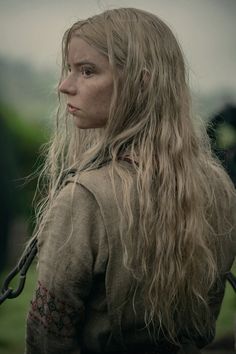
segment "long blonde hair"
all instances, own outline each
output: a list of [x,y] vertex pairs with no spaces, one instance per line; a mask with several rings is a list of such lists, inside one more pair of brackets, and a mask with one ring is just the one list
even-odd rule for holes
[[[73,168],[80,170],[90,163],[88,168],[95,168],[105,161],[110,160],[112,169],[111,178],[115,172],[121,177],[124,203],[120,206],[121,220],[129,226],[125,234],[121,234],[121,240],[124,253],[124,264],[141,286],[146,310],[145,321],[147,325],[164,329],[169,339],[175,342],[180,327],[186,333],[194,331],[200,334],[210,330],[211,316],[209,309],[209,291],[215,283],[219,274],[217,255],[217,245],[220,237],[230,231],[230,223],[227,219],[229,214],[234,192],[233,186],[220,164],[212,155],[209,142],[204,127],[199,128],[192,118],[190,97],[183,56],[177,40],[167,25],[155,15],[141,10],[129,8],[122,8],[107,11],[83,21],[78,21],[64,35],[62,53],[62,70],[61,81],[67,74],[67,61],[68,45],[72,36],[77,35],[86,41],[109,59],[114,74],[114,89],[108,121],[105,128],[97,130],[78,130],[69,122],[61,97],[54,137],[49,145],[46,162],[42,174],[46,181],[47,188],[38,210],[37,231],[56,196],[63,174]],[[131,202],[131,192],[132,178],[117,161],[119,156],[129,156],[137,173],[137,195],[140,213],[138,238],[134,229]],[[140,262],[137,266],[137,258]]]

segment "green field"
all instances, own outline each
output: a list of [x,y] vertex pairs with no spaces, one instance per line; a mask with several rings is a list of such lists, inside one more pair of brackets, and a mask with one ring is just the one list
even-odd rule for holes
[[[24,354],[25,325],[26,321],[26,317],[33,291],[35,282],[35,270],[33,266],[29,271],[25,288],[20,297],[12,300],[8,300],[0,306],[0,354]],[[217,324],[217,334],[216,338],[219,338],[228,333],[232,333],[235,325],[236,303],[236,297],[229,283],[227,286],[222,309]]]

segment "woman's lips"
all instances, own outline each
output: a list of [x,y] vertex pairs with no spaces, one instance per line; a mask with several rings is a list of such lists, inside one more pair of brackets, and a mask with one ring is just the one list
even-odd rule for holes
[[67,104],[67,106],[69,113],[73,113],[72,114],[79,110],[80,109],[70,104]]

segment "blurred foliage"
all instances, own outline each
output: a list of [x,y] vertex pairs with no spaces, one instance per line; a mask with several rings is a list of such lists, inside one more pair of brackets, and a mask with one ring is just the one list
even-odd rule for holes
[[232,104],[227,104],[222,108],[220,112],[210,119],[210,123],[208,127],[208,133],[210,137],[213,150],[222,163],[232,180],[236,187],[236,106]]
[[[220,314],[217,321],[216,332],[216,337],[219,338],[227,334],[227,333],[231,333],[233,334],[235,330],[236,320],[236,296],[235,292],[230,284],[227,281],[227,284],[224,298]],[[236,273],[236,264],[235,264],[232,270],[235,275]]]
[[233,127],[226,123],[224,123],[217,129],[216,134],[216,138],[217,144],[220,149],[227,149],[236,144],[236,130],[232,128]]
[[11,153],[15,161],[15,175],[12,176],[15,187],[16,194],[16,199],[19,198],[20,202],[19,201],[20,206],[18,212],[28,217],[31,212],[31,206],[34,193],[36,187],[37,179],[26,178],[32,175],[33,171],[37,169],[42,162],[39,153],[41,145],[47,141],[49,136],[49,132],[41,123],[36,120],[32,120],[32,122],[27,121],[22,117],[13,109],[4,103],[0,103],[0,115],[4,122],[9,138],[8,145],[6,151],[6,158]]

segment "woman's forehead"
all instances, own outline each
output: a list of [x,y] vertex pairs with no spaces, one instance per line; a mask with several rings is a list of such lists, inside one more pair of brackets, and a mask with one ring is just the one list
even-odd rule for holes
[[73,63],[78,63],[84,61],[92,62],[96,63],[97,62],[101,64],[107,65],[108,61],[108,59],[105,55],[101,54],[98,50],[88,43],[83,39],[77,35],[73,35],[68,44],[67,57],[67,61]]

